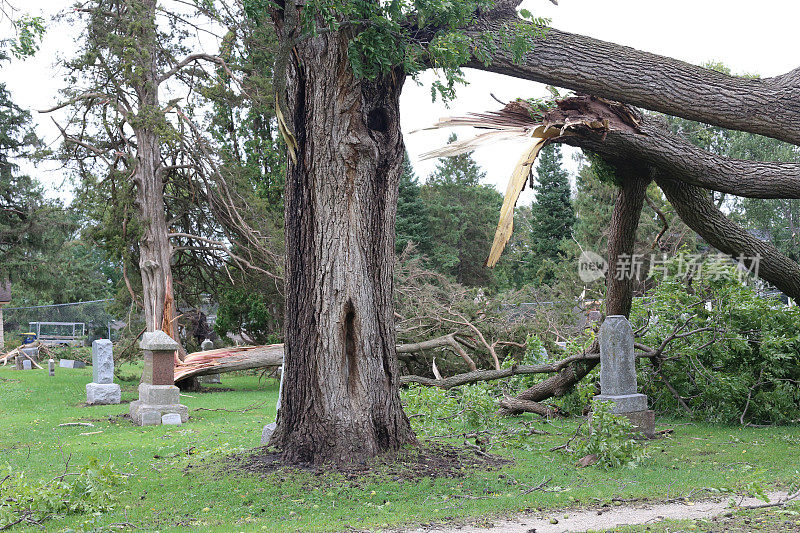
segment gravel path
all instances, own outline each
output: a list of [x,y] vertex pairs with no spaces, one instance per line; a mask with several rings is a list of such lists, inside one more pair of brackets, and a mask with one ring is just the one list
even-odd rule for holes
[[[602,507],[591,510],[581,509],[554,511],[541,515],[522,516],[509,520],[496,521],[491,529],[478,528],[469,526],[441,526],[410,530],[406,533],[476,533],[480,532],[503,533],[550,533],[583,532],[590,530],[603,530],[625,525],[632,525],[654,523],[664,519],[687,519],[710,518],[722,514],[728,510],[729,498],[722,500],[709,500],[690,502],[660,503],[634,503],[612,507]],[[787,496],[786,492],[774,492],[768,494],[771,503]],[[752,498],[744,498],[740,505],[757,505],[765,502]]]

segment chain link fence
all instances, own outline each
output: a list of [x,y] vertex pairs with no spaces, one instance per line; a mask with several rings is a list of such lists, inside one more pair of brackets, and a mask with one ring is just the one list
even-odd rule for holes
[[115,340],[124,326],[124,322],[117,320],[109,310],[112,299],[87,301],[61,304],[18,307],[6,307],[0,308],[2,314],[3,334],[6,348],[17,346],[22,342],[23,336],[33,333],[46,344],[78,346],[90,345],[93,340],[101,338],[108,338]]

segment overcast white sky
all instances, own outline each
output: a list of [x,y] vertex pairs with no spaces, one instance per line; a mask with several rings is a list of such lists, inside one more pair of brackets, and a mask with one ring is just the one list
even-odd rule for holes
[[[781,74],[800,65],[797,54],[800,44],[797,22],[800,18],[800,3],[795,0],[764,0],[757,2],[738,0],[679,0],[663,1],[629,0],[559,0],[559,7],[546,0],[526,0],[522,5],[537,15],[551,18],[553,28],[583,34],[698,64],[711,60],[724,62],[736,73],[757,73],[765,77]],[[498,108],[498,104],[489,96],[490,92],[505,101],[520,97],[539,97],[547,94],[543,85],[475,71],[468,71],[469,86],[459,89],[458,98],[448,109],[439,102],[431,103],[428,74],[421,78],[428,83],[418,87],[409,79],[402,96],[402,124],[408,150],[420,177],[428,176],[436,162],[419,162],[417,156],[422,152],[445,143],[449,132],[437,131],[408,134],[413,130],[429,126],[440,117]],[[70,55],[76,30],[63,24],[51,24],[41,50],[37,56],[23,63],[16,61],[0,65],[0,82],[6,82],[18,106],[36,110],[52,105],[57,99],[57,91],[64,86],[63,74],[53,69],[57,54]],[[478,150],[474,156],[487,173],[486,181],[502,191],[520,152],[520,144],[496,145]],[[51,195],[70,198],[70,187],[58,165],[45,165],[33,171],[51,190]],[[72,4],[71,0],[11,0],[15,6],[34,15],[50,16]],[[49,143],[57,143],[58,133],[46,117],[34,112],[38,133]],[[0,33],[8,34],[9,28],[2,25]],[[470,132],[459,132],[463,137]]]

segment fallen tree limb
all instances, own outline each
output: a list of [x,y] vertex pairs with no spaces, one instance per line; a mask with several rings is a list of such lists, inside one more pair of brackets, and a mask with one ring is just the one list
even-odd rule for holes
[[530,25],[518,18],[515,10],[509,10],[500,16],[479,18],[466,32],[470,35],[492,35],[498,44],[490,62],[476,57],[465,66],[592,94],[667,114],[726,128],[761,134],[800,146],[800,68],[772,78],[750,78],[729,75],[674,59],[581,35],[568,33],[550,27],[544,37],[535,38],[535,50],[520,61],[500,44],[513,25]]
[[448,347],[464,360],[472,372],[477,370],[475,362],[466,352],[453,333],[443,336],[428,340],[415,343],[406,344],[397,346],[397,350],[398,354],[403,354],[412,353],[424,350],[444,347]]
[[500,400],[499,404],[502,409],[514,412],[530,412],[544,417],[551,418],[559,415],[558,411],[555,407],[540,403],[516,398],[508,395],[504,395],[503,399]]
[[779,501],[775,502],[753,505],[739,506],[739,508],[744,509],[759,509],[779,506],[783,506],[796,500],[800,497],[800,489],[794,493]]
[[[176,363],[174,376],[175,382],[199,376],[268,367],[275,367],[283,365],[284,347],[283,343],[270,345],[227,348],[198,352],[188,355],[183,362]],[[397,352],[406,354],[434,348],[449,348],[463,358],[471,368],[475,368],[475,364],[463,349],[454,334],[450,334],[417,343],[397,345]]]
[[282,365],[284,352],[283,344],[249,347],[240,347],[199,352],[188,355],[182,363],[176,366],[174,377],[175,382],[199,376],[245,370]]

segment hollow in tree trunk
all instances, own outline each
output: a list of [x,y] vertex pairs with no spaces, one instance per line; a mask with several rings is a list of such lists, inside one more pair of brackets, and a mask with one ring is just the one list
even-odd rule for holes
[[347,38],[333,31],[298,43],[286,66],[287,104],[286,120],[297,141],[297,163],[289,162],[285,200],[286,236],[286,298],[284,387],[277,428],[269,444],[279,447],[286,462],[341,463],[357,461],[416,442],[408,419],[403,411],[398,390],[398,368],[393,310],[394,223],[403,151],[399,117],[399,98],[405,75],[400,70],[371,81],[355,78],[347,57]]

